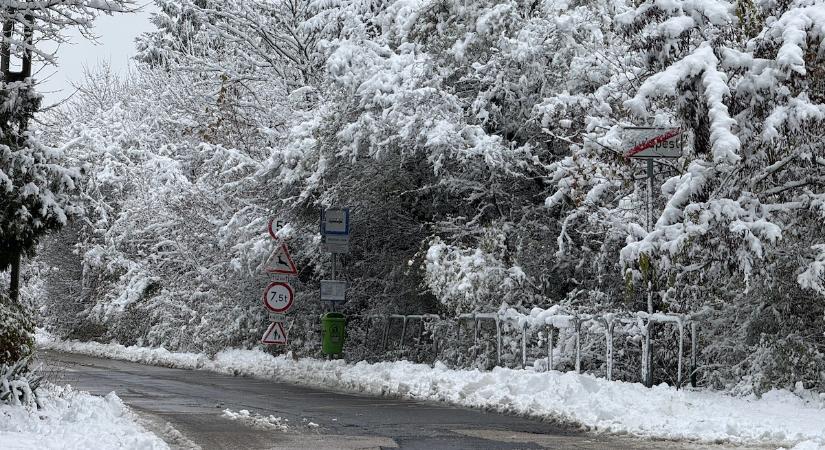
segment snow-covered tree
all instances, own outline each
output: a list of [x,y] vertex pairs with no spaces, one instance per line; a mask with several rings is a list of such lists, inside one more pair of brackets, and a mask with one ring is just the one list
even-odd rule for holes
[[[633,9],[616,16],[617,32],[628,44],[628,56],[621,70],[628,83],[613,123],[601,123],[608,131],[585,141],[576,155],[587,162],[565,163],[568,170],[586,163],[607,174],[617,167],[612,158],[597,155],[596,146],[620,148],[619,129],[625,123],[648,123],[686,128],[692,136],[682,158],[657,170],[663,197],[653,228],[646,232],[636,214],[628,216],[630,226],[617,222],[611,231],[624,241],[620,259],[629,286],[639,293],[652,280],[658,310],[683,311],[712,306],[717,312],[710,333],[709,359],[723,363],[707,370],[715,380],[738,378],[748,373],[761,380],[747,379],[765,387],[784,379],[775,369],[766,377],[758,366],[794,368],[783,383],[804,380],[806,384],[821,387],[822,337],[809,331],[823,318],[823,294],[817,291],[818,245],[822,238],[817,202],[822,190],[816,121],[821,120],[821,105],[815,94],[821,77],[817,77],[818,56],[807,50],[822,41],[816,22],[821,6],[804,4],[765,4],[714,2],[644,2]],[[602,205],[617,214],[638,203],[643,191],[638,183],[634,189]],[[559,191],[547,202],[554,204],[576,184],[569,177],[559,179]]]
[[[402,0],[162,1],[154,21],[159,29],[139,39],[140,68],[131,80],[95,79],[55,118],[60,142],[78,140],[70,156],[91,169],[79,185],[91,206],[85,228],[79,234],[85,292],[81,315],[97,337],[131,343],[212,350],[228,345],[251,345],[265,319],[257,301],[272,243],[264,231],[268,215],[288,220],[288,239],[300,269],[302,312],[310,316],[319,310],[315,297],[328,260],[318,249],[318,210],[335,204],[353,207],[352,252],[344,258],[351,312],[464,312],[557,307],[580,313],[646,311],[648,290],[657,312],[711,311],[701,329],[707,364],[701,371],[704,383],[750,385],[758,389],[800,381],[822,387],[824,291],[822,140],[821,6],[811,2],[641,1],[420,1]],[[688,136],[681,158],[656,163],[654,221],[646,224],[642,166],[623,157],[622,128],[634,125],[680,127]],[[214,324],[228,316],[234,320],[217,332]],[[655,334],[664,353],[667,329]],[[626,352],[639,351],[629,337]],[[635,367],[618,376],[635,377]],[[305,336],[295,327],[290,337]]]
[[[79,1],[53,2],[11,2],[3,6],[0,17],[3,26],[2,41],[0,45],[0,68],[3,78],[0,87],[0,102],[3,106],[0,116],[0,192],[4,193],[0,201],[0,271],[10,270],[9,302],[17,315],[27,316],[18,303],[21,257],[31,252],[43,234],[65,225],[68,219],[79,211],[71,196],[79,175],[79,170],[61,165],[63,146],[48,146],[41,141],[35,131],[30,129],[30,123],[40,106],[41,98],[35,91],[34,82],[31,78],[33,62],[55,63],[55,55],[42,52],[38,44],[43,40],[62,43],[64,30],[69,27],[75,27],[88,34],[95,14],[126,11],[131,0],[114,0],[109,2]],[[20,356],[7,348],[21,346],[12,339],[3,350],[2,358]],[[14,321],[3,321],[2,327],[17,327],[28,322],[22,319]],[[11,62],[19,57],[21,70],[15,73]],[[29,337],[27,348],[31,352],[31,341]],[[15,362],[3,359],[0,363]]]

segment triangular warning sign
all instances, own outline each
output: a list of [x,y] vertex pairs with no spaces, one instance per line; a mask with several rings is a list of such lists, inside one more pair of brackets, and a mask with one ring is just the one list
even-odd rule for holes
[[273,322],[269,327],[265,333],[261,341],[264,344],[279,344],[283,345],[287,344],[287,336],[283,326],[283,322]]
[[269,264],[271,266],[266,269],[267,272],[272,273],[288,275],[297,275],[297,270],[285,243],[281,243],[281,245],[277,247],[276,251],[270,259]]

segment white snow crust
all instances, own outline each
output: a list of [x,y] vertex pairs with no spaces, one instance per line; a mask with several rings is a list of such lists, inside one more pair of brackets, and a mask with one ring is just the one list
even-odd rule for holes
[[281,417],[277,417],[272,415],[266,416],[254,413],[244,409],[236,412],[226,408],[223,412],[222,417],[239,422],[251,428],[268,431],[272,430],[285,432],[288,431],[288,420]]
[[48,385],[39,389],[41,408],[0,405],[0,448],[5,450],[82,449],[113,449],[117,448],[151,450],[169,448],[165,442],[136,423],[127,409],[114,392],[104,397],[95,396],[67,387]]
[[640,384],[610,381],[583,374],[497,368],[490,372],[475,370],[453,370],[438,362],[433,366],[402,361],[392,362],[348,364],[342,361],[325,361],[308,358],[275,357],[260,350],[231,349],[222,351],[211,358],[204,354],[170,352],[162,348],[127,347],[120,345],[56,340],[40,331],[38,338],[39,347],[158,365],[280,380],[301,384],[368,394],[444,402],[470,407],[487,409],[573,423],[592,430],[652,438],[706,442],[723,442],[744,445],[768,445],[825,449],[825,398],[808,393],[807,398],[784,390],[771,391],[758,398],[753,396],[739,397],[711,391],[678,390],[663,384],[649,389]]

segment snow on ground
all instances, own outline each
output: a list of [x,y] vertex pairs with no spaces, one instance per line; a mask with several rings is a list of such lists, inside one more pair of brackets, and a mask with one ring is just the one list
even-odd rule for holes
[[772,391],[760,397],[737,397],[710,391],[677,390],[664,384],[647,389],[642,384],[610,381],[582,374],[497,368],[490,372],[474,370],[453,370],[439,363],[432,366],[407,362],[358,363],[354,364],[305,358],[297,361],[287,357],[275,357],[258,349],[248,350],[232,349],[221,351],[212,358],[202,354],[170,352],[161,348],[126,347],[119,345],[56,340],[41,332],[37,335],[39,347],[151,364],[281,380],[296,383],[370,394],[436,401],[577,423],[593,430],[655,438],[755,445],[795,446],[796,450],[825,449],[825,395],[803,399],[787,391]]
[[276,417],[272,415],[266,416],[254,413],[244,409],[236,412],[226,408],[223,412],[222,417],[239,422],[251,428],[265,430],[288,431],[288,420],[281,417]]
[[5,450],[82,449],[106,449],[121,448],[150,450],[155,449],[169,449],[165,442],[135,423],[128,410],[113,392],[105,397],[98,397],[66,387],[48,385],[39,388],[40,400],[42,408],[0,405],[0,448]]

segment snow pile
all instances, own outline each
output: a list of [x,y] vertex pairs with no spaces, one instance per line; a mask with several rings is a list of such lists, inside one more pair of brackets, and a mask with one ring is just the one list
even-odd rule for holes
[[70,449],[93,448],[168,449],[167,445],[158,437],[142,428],[131,419],[128,411],[119,398],[112,392],[104,398],[73,390],[69,387],[50,386],[39,388],[39,399],[43,406],[40,410],[32,407],[14,407],[0,404],[0,446],[5,450],[30,449],[35,450],[65,448]]
[[225,409],[223,412],[222,417],[239,422],[245,426],[256,429],[265,430],[288,431],[288,419],[284,419],[280,417],[276,417],[272,415],[267,416],[263,416],[259,414],[254,414],[247,410],[242,410],[235,412],[229,409]]
[[296,361],[289,357],[275,357],[257,349],[247,350],[233,349],[222,351],[210,359],[203,355],[179,354],[160,349],[150,349],[108,344],[55,341],[40,333],[38,337],[40,347],[189,369],[202,369],[221,373],[277,379],[297,383],[375,395],[396,396],[421,400],[437,401],[575,423],[594,430],[665,439],[686,439],[707,442],[728,442],[738,444],[798,445],[802,448],[825,448],[825,398],[812,396],[805,400],[787,391],[771,391],[760,398],[731,396],[716,392],[680,390],[664,385],[648,389],[637,383],[613,382],[587,375],[497,368],[490,372],[474,370],[452,370],[439,363],[434,366],[402,362],[365,363],[349,364],[342,361],[324,361],[306,358]]

